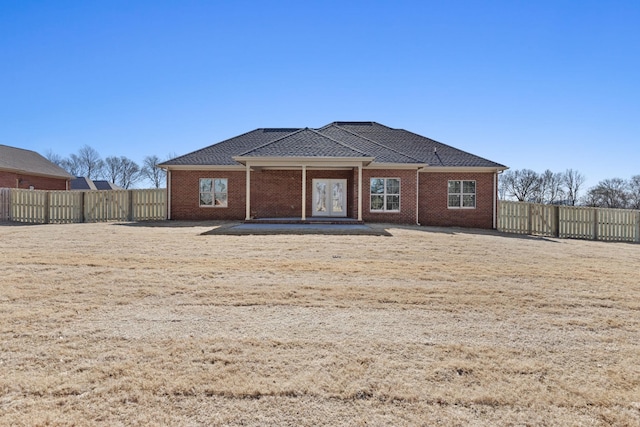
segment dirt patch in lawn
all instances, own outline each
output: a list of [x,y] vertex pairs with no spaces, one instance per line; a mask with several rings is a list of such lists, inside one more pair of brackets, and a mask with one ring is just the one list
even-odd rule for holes
[[639,425],[640,410],[640,245],[515,237],[492,232],[438,228],[373,226],[389,235],[201,235],[223,224],[201,223],[161,223],[126,226],[115,224],[74,224],[0,228],[0,425],[455,425]]

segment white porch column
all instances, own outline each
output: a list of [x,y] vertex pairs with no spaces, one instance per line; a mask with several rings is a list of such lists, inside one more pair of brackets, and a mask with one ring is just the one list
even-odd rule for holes
[[246,164],[246,201],[245,203],[246,207],[246,211],[245,220],[250,220],[251,218],[250,201],[250,166],[248,162]]
[[363,188],[362,181],[362,164],[359,164],[358,167],[358,221],[362,221],[362,202],[363,198],[362,189]]
[[303,221],[306,220],[306,165],[303,165],[302,168],[302,214],[301,218]]

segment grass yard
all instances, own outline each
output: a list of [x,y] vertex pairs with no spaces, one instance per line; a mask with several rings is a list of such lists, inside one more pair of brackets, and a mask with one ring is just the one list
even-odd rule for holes
[[217,226],[212,223],[171,223],[154,225],[88,224],[28,226],[0,225],[0,425],[146,425],[341,426],[488,425],[640,426],[640,245],[521,237],[454,229],[387,226],[390,236],[336,236],[308,235],[245,236],[199,235]]

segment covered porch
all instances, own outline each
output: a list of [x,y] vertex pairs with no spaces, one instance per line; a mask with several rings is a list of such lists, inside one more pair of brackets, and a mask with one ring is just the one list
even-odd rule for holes
[[352,158],[282,157],[274,158],[237,156],[235,160],[245,165],[245,222],[250,223],[291,224],[363,224],[363,167],[369,164],[374,158]]

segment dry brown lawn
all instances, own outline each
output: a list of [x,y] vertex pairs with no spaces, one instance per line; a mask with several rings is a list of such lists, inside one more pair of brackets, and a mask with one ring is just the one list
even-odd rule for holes
[[469,230],[386,226],[392,237],[299,235],[247,236],[199,235],[215,227],[213,223],[171,223],[154,226],[103,224],[23,226],[0,225],[0,425],[289,425],[316,426],[511,425],[640,426],[640,245],[519,237]]

